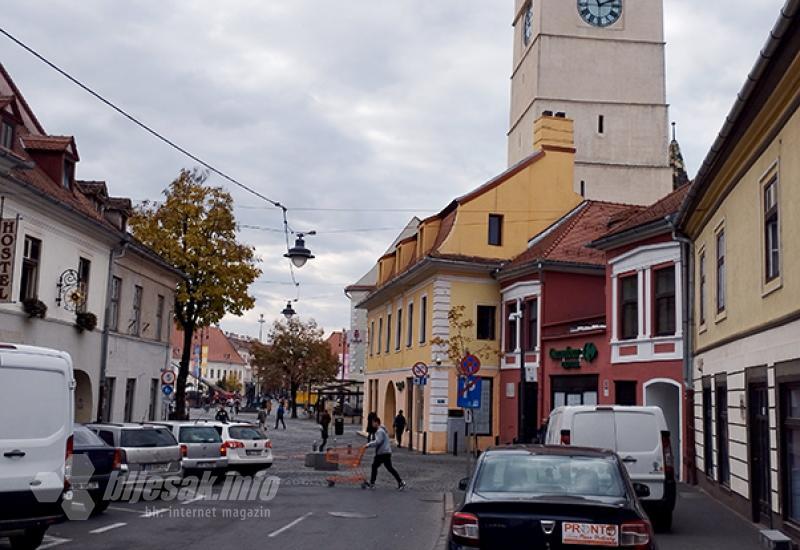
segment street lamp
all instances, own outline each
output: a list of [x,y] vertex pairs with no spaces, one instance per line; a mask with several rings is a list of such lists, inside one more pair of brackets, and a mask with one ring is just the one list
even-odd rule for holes
[[[289,258],[296,268],[302,268],[309,259],[313,259],[315,257],[305,245],[305,239],[304,241],[305,234],[301,233],[297,233],[297,238],[294,247],[290,248],[284,257]],[[308,235],[314,235],[316,232],[309,232]]]
[[290,320],[296,313],[292,306],[291,301],[288,301],[286,307],[280,312],[284,315],[287,320]]

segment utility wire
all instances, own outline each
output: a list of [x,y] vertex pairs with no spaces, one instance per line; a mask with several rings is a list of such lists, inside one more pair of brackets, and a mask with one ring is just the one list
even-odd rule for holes
[[[51,61],[0,26],[0,33],[17,45],[99,101],[151,135],[230,183],[268,203],[273,207],[278,208],[282,211],[287,247],[288,251],[290,247],[289,233],[290,229],[287,218],[287,207],[239,181],[175,142],[102,95]],[[296,279],[292,262],[288,260],[291,277],[297,289],[297,297],[295,301],[299,300],[299,283]]]

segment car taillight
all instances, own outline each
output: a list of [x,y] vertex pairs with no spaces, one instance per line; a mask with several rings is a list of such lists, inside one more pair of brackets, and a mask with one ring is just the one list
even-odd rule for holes
[[453,536],[476,542],[479,540],[479,521],[476,515],[468,513],[457,512],[453,514],[451,528]]
[[571,444],[571,435],[570,430],[562,430],[561,432],[561,436],[560,441],[562,445],[567,445],[567,446]]
[[225,446],[228,448],[233,449],[240,448],[244,448],[245,446],[243,442],[234,440],[229,440],[225,442]]
[[223,457],[227,456],[227,448],[225,444],[223,443],[220,447],[219,452],[220,450],[220,456]]
[[124,451],[121,449],[117,448],[114,453],[113,462],[112,468],[116,470],[121,468],[126,461],[126,457]]
[[622,524],[620,528],[620,541],[619,546],[622,547],[646,550],[650,541],[651,533],[651,527],[649,523],[645,521],[636,521]]
[[264,447],[271,450],[272,446],[271,440],[267,439],[266,441],[265,439]]
[[70,435],[67,439],[66,443],[65,452],[65,459],[64,482],[64,491],[69,490],[70,486],[70,482],[72,473],[72,461],[74,449],[74,436]]
[[665,473],[669,479],[674,478],[675,473],[674,470],[674,458],[671,446],[671,442],[670,433],[667,431],[662,431],[661,434],[664,465]]
[[184,459],[185,458],[188,456],[188,447],[186,444],[182,444],[180,445],[181,455]]

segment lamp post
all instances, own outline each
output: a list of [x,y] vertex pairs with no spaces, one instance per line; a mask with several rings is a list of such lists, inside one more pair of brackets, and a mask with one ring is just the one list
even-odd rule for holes
[[263,327],[265,322],[264,314],[262,313],[259,318],[258,322],[260,326],[259,329],[259,342],[263,344]]

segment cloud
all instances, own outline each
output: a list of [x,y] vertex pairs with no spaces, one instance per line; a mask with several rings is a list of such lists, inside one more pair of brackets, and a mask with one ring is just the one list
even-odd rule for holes
[[[325,209],[289,211],[293,228],[320,231],[307,241],[317,258],[296,274],[303,283],[296,309],[331,330],[349,324],[349,304],[341,288],[366,273],[414,212],[376,212],[371,209],[412,209],[424,217],[505,169],[511,51],[512,0],[407,0],[400,2],[289,0],[232,0],[223,4],[209,0],[112,2],[97,0],[8,1],[4,3],[4,27],[86,82],[189,149],[263,193],[293,207]],[[691,173],[696,170],[717,133],[777,15],[783,0],[665,0],[668,73],[668,98]],[[82,159],[77,172],[81,179],[107,179],[113,194],[155,200],[180,169],[193,163],[110,111],[5,39],[0,41],[1,59],[50,133],[75,135]],[[272,321],[295,294],[284,257],[285,244],[279,232],[245,230],[240,235],[264,258],[262,282],[253,286],[258,307],[241,318],[226,318],[224,328],[257,335],[259,314]],[[280,229],[281,212],[232,187],[240,223]]]

